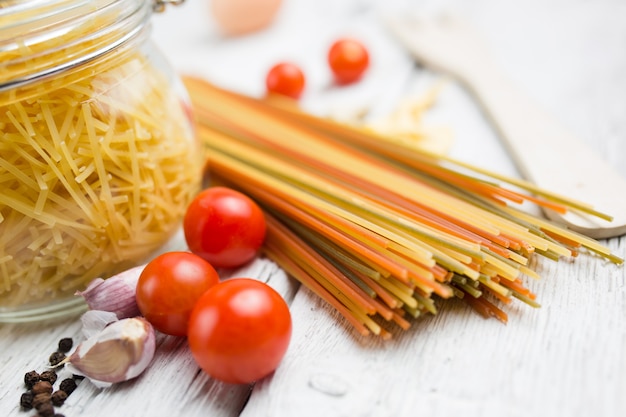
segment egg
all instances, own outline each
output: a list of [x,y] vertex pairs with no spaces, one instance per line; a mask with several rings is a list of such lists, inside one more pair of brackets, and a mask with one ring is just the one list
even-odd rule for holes
[[262,29],[269,25],[273,20],[281,5],[282,0],[210,0],[210,10],[215,21],[220,29],[225,35],[234,36],[244,34]]

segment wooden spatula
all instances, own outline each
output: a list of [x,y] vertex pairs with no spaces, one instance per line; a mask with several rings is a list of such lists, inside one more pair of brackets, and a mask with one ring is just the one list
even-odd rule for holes
[[565,196],[587,203],[597,210],[613,217],[612,222],[575,213],[560,215],[552,211],[546,211],[546,215],[553,220],[566,224],[569,228],[594,238],[607,238],[626,234],[626,180],[591,149],[561,126],[552,118],[540,110],[524,93],[509,82],[496,65],[479,33],[465,22],[454,16],[444,16],[437,19],[419,19],[411,17],[387,18],[386,23],[391,31],[415,57],[420,63],[434,70],[449,74],[461,82],[472,92],[494,124],[523,176],[538,186]]

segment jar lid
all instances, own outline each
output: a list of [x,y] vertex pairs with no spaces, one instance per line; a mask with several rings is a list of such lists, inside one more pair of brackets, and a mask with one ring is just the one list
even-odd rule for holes
[[11,89],[44,77],[50,76],[94,59],[113,50],[137,36],[145,25],[153,10],[161,11],[167,3],[179,4],[182,0],[3,0],[0,4],[0,63],[0,91]]

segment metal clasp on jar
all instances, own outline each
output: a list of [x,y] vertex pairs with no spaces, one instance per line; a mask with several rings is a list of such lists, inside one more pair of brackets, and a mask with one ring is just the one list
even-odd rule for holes
[[153,0],[153,10],[158,13],[163,12],[165,9],[167,5],[174,5],[176,6],[182,4],[186,0]]

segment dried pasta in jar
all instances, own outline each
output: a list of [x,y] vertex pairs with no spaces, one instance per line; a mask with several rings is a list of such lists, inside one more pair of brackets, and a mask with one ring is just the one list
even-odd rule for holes
[[[92,1],[91,7],[103,6],[85,20],[75,15],[77,21],[63,36],[41,41],[22,42],[13,49],[0,49],[0,61],[9,63],[0,72],[0,180],[0,308],[3,314],[0,319],[68,298],[96,277],[106,277],[145,261],[169,240],[178,229],[188,203],[199,188],[201,161],[179,88],[159,62],[145,35],[146,20],[151,10],[144,0],[126,1]],[[133,24],[139,28],[134,38],[123,39],[127,32],[105,32],[104,40],[92,34],[118,21],[113,17],[124,11],[135,20],[138,10],[147,16]],[[24,65],[31,65],[40,73],[30,79],[25,76]],[[67,1],[59,1],[59,14],[67,17]],[[86,50],[100,52],[95,58],[80,55]],[[105,46],[113,42],[116,47],[86,48],[99,42]],[[21,62],[20,57],[43,57]],[[0,34],[4,22],[0,12]],[[134,13],[128,3],[135,3]],[[68,3],[89,3],[76,0]]]

